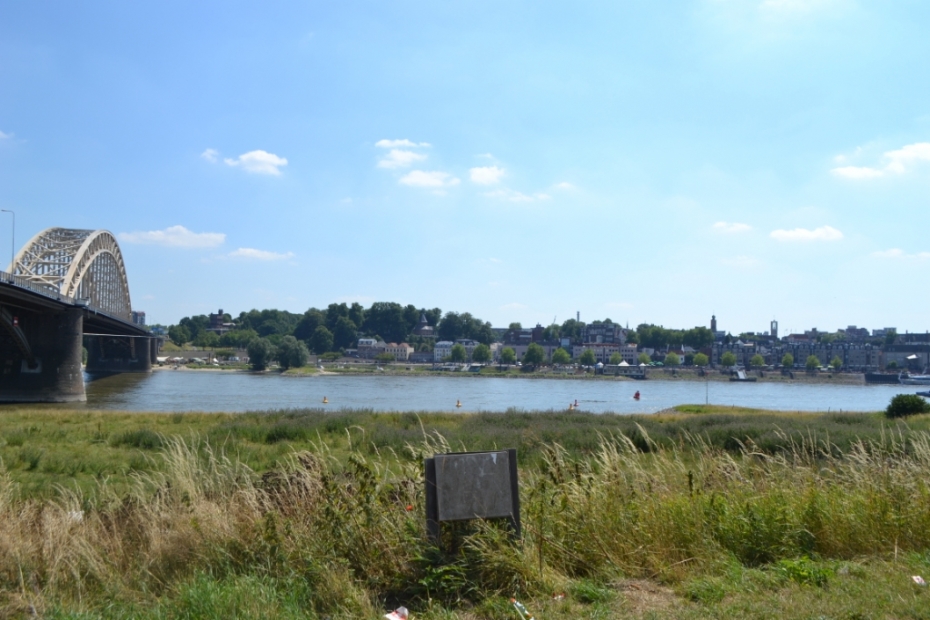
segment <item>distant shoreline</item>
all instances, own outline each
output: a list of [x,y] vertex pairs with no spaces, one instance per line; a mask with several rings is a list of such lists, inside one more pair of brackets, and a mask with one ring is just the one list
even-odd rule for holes
[[[707,371],[703,377],[693,368],[672,368],[651,367],[646,369],[646,379],[638,379],[626,376],[596,375],[592,373],[572,374],[557,372],[544,368],[529,373],[512,366],[500,372],[497,366],[489,366],[482,368],[481,372],[467,372],[434,370],[432,366],[416,364],[404,365],[395,363],[380,366],[372,364],[344,364],[324,365],[322,371],[314,365],[283,371],[274,368],[263,371],[256,371],[240,367],[197,367],[165,365],[153,367],[153,371],[214,372],[260,374],[278,374],[288,377],[352,376],[362,377],[376,375],[404,377],[421,376],[426,377],[431,376],[483,378],[490,377],[513,379],[548,379],[580,381],[617,381],[632,382],[656,380],[671,381],[697,381],[730,382],[731,376],[717,369]],[[747,374],[758,383],[778,383],[854,385],[866,385],[864,373],[823,373],[809,374],[802,370],[793,372],[793,376],[784,375],[777,371],[763,371],[761,377],[757,371],[751,371]]]

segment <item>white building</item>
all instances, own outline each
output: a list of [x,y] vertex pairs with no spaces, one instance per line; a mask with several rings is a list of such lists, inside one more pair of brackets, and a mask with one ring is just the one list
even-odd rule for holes
[[454,345],[454,343],[450,341],[439,341],[434,344],[433,358],[434,362],[439,362],[451,355],[451,350]]
[[575,345],[572,349],[572,357],[577,362],[583,354],[585,350],[591,350],[594,354],[596,361],[605,364],[610,363],[611,356],[615,353],[619,353],[624,361],[630,364],[636,363],[638,356],[636,344],[602,343],[589,343],[587,344]]
[[414,347],[406,343],[402,343],[398,344],[394,343],[387,343],[384,347],[383,352],[388,353],[393,355],[395,360],[402,361],[408,360],[410,355],[414,352]]

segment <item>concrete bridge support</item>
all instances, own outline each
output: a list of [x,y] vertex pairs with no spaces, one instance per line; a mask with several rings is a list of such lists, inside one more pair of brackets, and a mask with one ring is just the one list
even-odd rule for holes
[[82,402],[86,400],[82,368],[83,309],[69,308],[58,311],[33,312],[3,307],[0,311],[0,402]]
[[136,372],[143,373],[152,372],[154,340],[148,337],[118,336],[106,336],[96,335],[87,337],[88,358],[86,368],[87,372],[98,373],[119,373]]

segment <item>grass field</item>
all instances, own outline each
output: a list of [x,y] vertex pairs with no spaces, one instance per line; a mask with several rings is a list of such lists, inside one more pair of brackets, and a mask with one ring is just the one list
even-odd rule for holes
[[[548,618],[697,618],[701,617],[930,618],[929,592],[911,582],[911,575],[930,576],[930,415],[892,423],[878,414],[797,414],[693,405],[645,417],[514,411],[471,415],[305,411],[229,414],[80,413],[7,407],[0,411],[0,617],[96,618],[374,618],[403,603],[419,618],[518,618],[507,600],[515,595],[541,620]],[[472,523],[447,532],[446,551],[433,548],[423,538],[422,457],[435,452],[509,447],[519,449],[524,540],[514,545],[497,523]]]

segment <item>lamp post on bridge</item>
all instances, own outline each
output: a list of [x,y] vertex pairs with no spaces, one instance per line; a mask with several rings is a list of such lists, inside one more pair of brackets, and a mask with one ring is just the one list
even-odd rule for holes
[[10,271],[11,283],[13,280],[13,272],[15,269],[14,265],[15,251],[15,212],[11,210],[5,209],[0,209],[0,212],[10,213],[12,217],[11,238],[11,254]]

